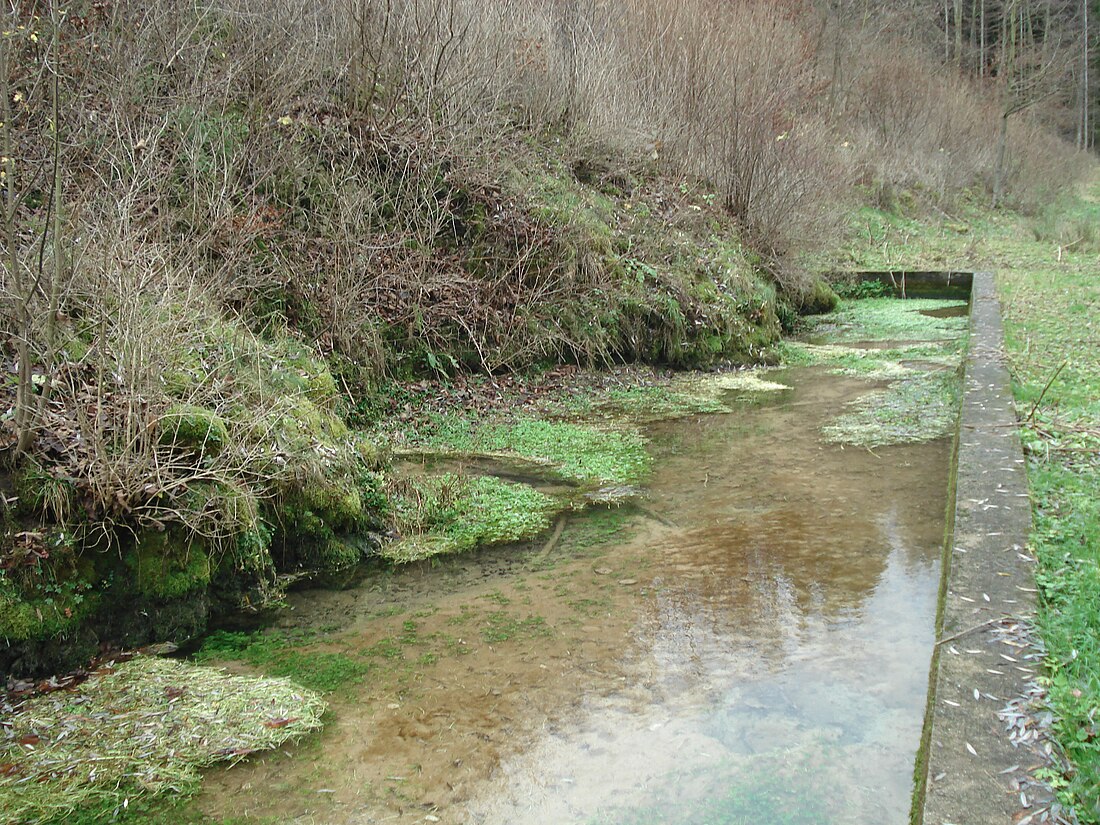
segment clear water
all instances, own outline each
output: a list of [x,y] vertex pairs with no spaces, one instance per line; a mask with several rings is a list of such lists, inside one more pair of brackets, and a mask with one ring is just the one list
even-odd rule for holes
[[356,655],[416,629],[392,658],[378,660],[362,685],[334,696],[332,718],[323,734],[298,748],[211,773],[196,804],[211,815],[250,814],[291,822],[342,823],[398,822],[515,823],[882,825],[907,821],[931,653],[951,447],[945,442],[867,450],[821,444],[817,429],[870,384],[800,368],[770,375],[792,389],[736,400],[736,413],[685,418],[656,425],[650,431],[658,461],[641,507],[615,514],[620,529],[611,543],[592,544],[607,514],[573,516],[553,550],[510,548],[369,577],[351,591],[298,593],[283,623],[299,628],[325,628],[329,647]]

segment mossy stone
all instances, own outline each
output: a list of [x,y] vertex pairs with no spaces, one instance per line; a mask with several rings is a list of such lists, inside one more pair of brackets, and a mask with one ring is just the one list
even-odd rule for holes
[[804,315],[816,315],[829,313],[836,309],[839,300],[837,295],[830,285],[822,279],[816,279],[807,293],[800,297],[799,304],[800,313]]
[[160,439],[162,444],[169,444],[181,449],[195,452],[203,456],[217,456],[229,441],[228,427],[223,419],[213,411],[196,405],[181,404],[170,407],[160,418]]
[[137,534],[134,549],[126,560],[133,573],[136,592],[141,595],[163,599],[170,599],[204,591],[210,582],[211,564],[206,550],[198,540],[177,528],[170,528],[166,530],[144,529]]

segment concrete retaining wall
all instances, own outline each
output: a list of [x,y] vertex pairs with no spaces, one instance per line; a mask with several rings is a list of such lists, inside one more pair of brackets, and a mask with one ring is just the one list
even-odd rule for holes
[[1009,700],[1022,694],[1035,673],[1014,635],[1006,631],[1019,617],[1033,614],[1035,601],[1034,564],[1026,550],[1031,521],[1025,462],[1018,436],[1009,376],[1004,364],[1002,323],[991,272],[973,274],[970,345],[966,362],[955,484],[954,527],[949,531],[944,557],[944,591],[923,748],[918,768],[914,820],[925,825],[1008,825],[1027,815],[1015,781],[1026,772],[1028,756],[1013,747],[997,714]]

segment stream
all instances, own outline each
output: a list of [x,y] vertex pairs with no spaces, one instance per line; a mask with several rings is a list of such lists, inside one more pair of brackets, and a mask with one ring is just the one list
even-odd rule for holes
[[359,657],[371,666],[362,682],[331,695],[326,730],[292,748],[208,772],[195,805],[210,816],[248,815],[295,823],[535,823],[731,825],[885,825],[907,821],[932,653],[951,448],[947,440],[869,450],[823,443],[819,428],[876,384],[802,366],[768,374],[788,390],[730,395],[734,413],[688,416],[649,427],[656,467],[638,504],[569,515],[558,543],[490,550],[368,575],[348,591],[294,593],[278,624],[287,633],[313,633],[314,649]]

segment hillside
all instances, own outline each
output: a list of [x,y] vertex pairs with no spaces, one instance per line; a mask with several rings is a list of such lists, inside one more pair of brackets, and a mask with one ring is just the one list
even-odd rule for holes
[[201,637],[211,621],[266,610],[293,582],[333,580],[379,552],[395,533],[431,533],[440,509],[453,521],[471,495],[496,514],[496,492],[403,489],[389,472],[392,433],[417,413],[408,398],[487,381],[489,395],[563,365],[600,369],[630,362],[679,369],[711,369],[768,361],[783,330],[836,302],[814,256],[843,238],[849,213],[863,204],[932,212],[977,199],[1032,210],[1071,183],[1087,163],[1070,143],[1076,17],[1057,4],[1032,4],[1038,31],[1011,5],[981,21],[957,15],[946,33],[903,3],[858,15],[844,4],[663,2],[441,1],[122,3],[24,4],[6,14],[0,49],[3,159],[3,442],[4,544],[0,554],[0,672],[29,676],[77,665],[100,648]]

